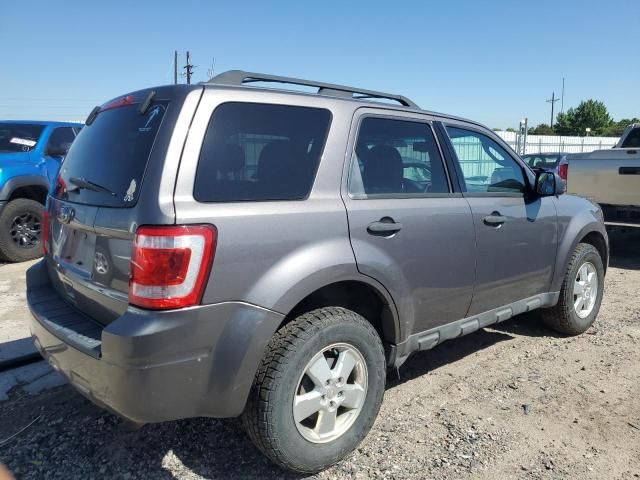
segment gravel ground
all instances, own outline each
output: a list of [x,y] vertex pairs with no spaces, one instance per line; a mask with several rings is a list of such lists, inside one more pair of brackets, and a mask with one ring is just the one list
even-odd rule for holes
[[[640,236],[612,235],[613,254],[603,303],[597,323],[584,335],[572,338],[561,337],[542,327],[536,314],[525,315],[411,357],[398,373],[390,373],[384,403],[374,428],[358,450],[339,465],[321,473],[315,478],[416,478],[473,479],[520,478],[528,479],[567,478],[619,479],[640,478],[640,299]],[[12,392],[9,401],[0,403],[0,459],[20,478],[161,478],[192,479],[197,478],[296,477],[274,468],[248,441],[236,420],[196,419],[147,426],[132,432],[117,418],[91,405],[66,385],[34,397]],[[25,431],[10,437],[32,422]]]

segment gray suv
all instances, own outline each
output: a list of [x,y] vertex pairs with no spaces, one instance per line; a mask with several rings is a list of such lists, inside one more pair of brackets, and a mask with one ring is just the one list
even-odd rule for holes
[[[567,335],[579,334],[590,328],[600,308],[609,243],[599,207],[585,199],[564,194],[564,185],[556,174],[530,168],[498,137],[478,123],[422,110],[405,97],[343,86],[232,70],[199,85],[167,86],[130,93],[94,109],[61,166],[56,185],[48,197],[44,233],[45,258],[28,271],[28,302],[33,315],[32,332],[38,350],[83,396],[129,420],[140,424],[200,416],[240,417],[255,445],[278,465],[299,472],[315,472],[337,462],[354,449],[370,430],[382,403],[387,368],[398,368],[411,353],[541,307],[545,324]],[[273,89],[274,83],[295,85],[298,91]]]

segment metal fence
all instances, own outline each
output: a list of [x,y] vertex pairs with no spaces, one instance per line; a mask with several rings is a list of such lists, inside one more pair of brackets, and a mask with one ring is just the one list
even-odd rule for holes
[[520,154],[535,153],[556,153],[560,152],[567,153],[575,153],[590,152],[596,150],[611,148],[618,142],[619,137],[577,137],[567,136],[521,135],[516,132],[497,131],[495,133],[499,136],[515,150]]
[[[578,153],[613,147],[619,141],[617,137],[570,137],[527,135],[525,145],[525,135],[520,136],[515,132],[498,131],[497,134],[517,152],[521,154],[530,153]],[[478,139],[473,137],[465,137],[452,139],[465,178],[473,181],[484,182],[488,181],[497,168],[502,167],[486,153]]]

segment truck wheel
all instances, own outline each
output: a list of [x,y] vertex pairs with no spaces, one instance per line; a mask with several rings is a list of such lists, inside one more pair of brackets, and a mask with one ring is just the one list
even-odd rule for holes
[[42,254],[41,242],[43,206],[38,201],[22,198],[9,201],[0,214],[0,258],[7,261],[18,262],[34,259]]
[[549,327],[561,333],[571,335],[577,335],[586,331],[594,322],[599,310],[604,290],[604,267],[598,250],[590,244],[580,243],[574,251],[569,263],[561,289],[558,304],[551,308],[543,310],[543,321]]
[[256,375],[250,396],[242,418],[243,425],[252,441],[264,454],[281,467],[301,473],[317,472],[339,461],[351,452],[365,437],[376,419],[384,394],[386,370],[384,350],[380,338],[372,325],[359,315],[343,308],[329,307],[315,310],[300,316],[277,332],[271,340]]

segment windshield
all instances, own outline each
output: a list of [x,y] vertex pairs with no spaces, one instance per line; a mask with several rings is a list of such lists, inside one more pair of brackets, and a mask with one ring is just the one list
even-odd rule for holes
[[99,206],[128,207],[135,204],[153,144],[169,102],[152,103],[143,115],[139,111],[139,104],[130,104],[101,111],[90,124],[85,126],[77,136],[61,166],[60,174],[54,192],[54,197],[73,202]]
[[44,125],[16,123],[0,123],[0,152],[6,153],[23,152],[29,152],[35,147],[44,129]]

